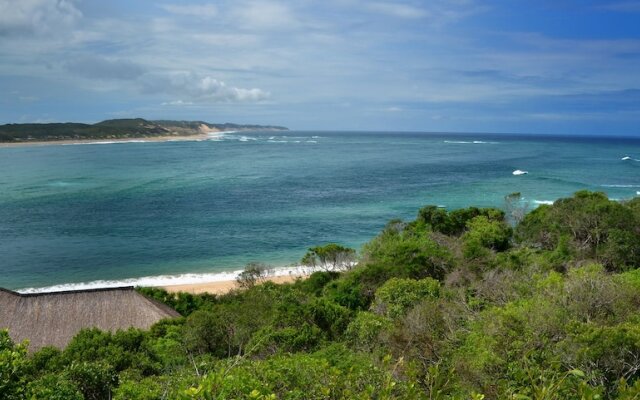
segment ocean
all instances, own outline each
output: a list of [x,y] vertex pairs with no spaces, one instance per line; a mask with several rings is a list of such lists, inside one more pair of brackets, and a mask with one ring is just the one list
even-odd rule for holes
[[[504,195],[519,191],[530,209],[583,189],[602,191],[616,199],[629,199],[640,194],[640,139],[511,135],[378,132],[284,132],[231,133],[204,141],[55,145],[0,148],[0,287],[24,291],[69,289],[104,286],[175,284],[228,278],[250,261],[261,261],[276,267],[295,266],[308,247],[333,242],[359,248],[393,218],[413,219],[421,206],[432,204],[452,209],[469,206],[504,206]],[[513,175],[518,170],[529,173]]]

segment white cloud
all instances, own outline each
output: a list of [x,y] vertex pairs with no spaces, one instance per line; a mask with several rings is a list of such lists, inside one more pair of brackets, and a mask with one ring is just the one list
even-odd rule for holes
[[197,42],[210,46],[218,46],[228,48],[241,48],[254,46],[260,43],[261,39],[259,35],[248,34],[214,33],[195,33],[190,36]]
[[79,76],[94,79],[105,79],[130,80],[135,79],[142,75],[145,71],[143,67],[128,60],[118,59],[113,59],[97,56],[82,56],[84,57],[75,58],[65,64],[65,68],[69,71]]
[[260,1],[252,1],[240,4],[233,13],[238,22],[245,28],[259,30],[264,29],[269,30],[273,29],[280,30],[285,30],[298,27],[300,23],[292,10],[287,6],[281,3],[270,1],[258,0]]
[[175,96],[179,96],[188,100],[179,100],[180,103],[173,102],[167,103],[173,105],[183,105],[188,103],[205,102],[258,102],[267,99],[271,94],[258,88],[241,88],[227,85],[226,83],[210,76],[201,76],[191,73],[173,72],[167,76],[156,76],[152,79],[146,78],[144,81],[144,90],[149,93],[166,93]]
[[166,106],[176,106],[191,105],[195,104],[193,102],[180,100],[173,100],[175,101],[163,102],[162,101],[161,105]]
[[478,5],[475,0],[433,0],[429,2],[422,2],[415,4],[398,2],[384,1],[369,2],[363,1],[359,3],[362,8],[368,12],[375,13],[395,18],[410,19],[428,19],[432,25],[439,26],[459,20],[484,11],[487,7]]
[[180,15],[197,17],[202,18],[210,18],[214,17],[218,15],[218,11],[217,7],[213,4],[195,4],[179,5],[167,4],[161,6],[164,10],[172,14]]
[[269,94],[257,88],[247,89],[228,86],[223,82],[208,76],[198,80],[193,88],[197,98],[208,99],[218,101],[258,101],[266,99],[269,95]]
[[82,13],[75,7],[75,1],[71,0],[0,0],[0,35],[6,35],[28,33],[44,33],[70,26],[77,20],[82,17]]
[[368,9],[375,12],[395,17],[412,19],[417,18],[421,18],[427,16],[427,12],[423,9],[409,5],[396,3],[386,2],[374,2],[368,4]]

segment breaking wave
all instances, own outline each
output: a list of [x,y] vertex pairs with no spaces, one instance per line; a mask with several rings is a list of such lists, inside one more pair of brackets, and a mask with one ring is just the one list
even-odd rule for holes
[[[24,288],[24,289],[15,290],[20,293],[32,293],[55,292],[75,290],[84,290],[100,288],[111,288],[132,286],[159,287],[188,284],[199,284],[217,282],[234,281],[243,270],[228,271],[213,273],[190,273],[175,275],[168,275],[150,276],[117,280],[98,280],[87,282],[58,284],[53,286]],[[302,266],[293,266],[289,267],[275,268],[268,273],[268,277],[287,276],[294,276],[307,275],[313,272],[309,268]]]

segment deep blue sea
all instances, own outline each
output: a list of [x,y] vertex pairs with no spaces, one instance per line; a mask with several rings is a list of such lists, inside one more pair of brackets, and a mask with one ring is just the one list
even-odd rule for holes
[[[0,287],[15,289],[51,287],[62,288],[85,287],[74,284],[109,285],[189,282],[226,271],[237,270],[250,261],[262,261],[278,267],[296,263],[309,247],[333,241],[358,248],[370,239],[392,218],[413,219],[419,207],[432,203],[451,209],[468,206],[502,206],[504,195],[520,191],[531,208],[583,189],[605,191],[611,198],[626,199],[639,195],[640,183],[640,139],[593,138],[473,134],[313,132],[232,133],[207,141],[58,145],[0,148]],[[529,171],[524,175],[512,175],[515,170]]]

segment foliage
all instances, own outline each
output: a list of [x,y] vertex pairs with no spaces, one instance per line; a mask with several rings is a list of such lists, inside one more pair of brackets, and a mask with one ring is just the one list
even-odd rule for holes
[[346,331],[346,336],[349,342],[359,349],[370,351],[380,343],[379,337],[383,332],[391,330],[393,326],[392,322],[389,318],[369,312],[359,312],[354,319],[349,325]]
[[[46,348],[29,355],[26,344],[13,344],[6,331],[0,331],[0,397],[10,399],[34,398],[69,399],[220,399],[233,398],[270,399],[640,399],[640,268],[640,200],[617,203],[599,193],[579,192],[572,197],[536,208],[512,228],[507,223],[503,212],[493,209],[470,208],[450,211],[431,206],[421,209],[415,222],[392,221],[364,247],[357,265],[348,271],[318,270],[307,279],[281,285],[268,282],[258,285],[262,270],[247,273],[245,288],[221,296],[174,294],[158,289],[139,289],[143,294],[177,309],[185,317],[160,322],[147,331],[132,329],[113,333],[90,329],[81,331],[64,350]],[[312,248],[306,257],[309,265],[338,265],[354,252],[337,244]]]
[[355,250],[335,243],[331,243],[323,246],[318,246],[310,248],[301,260],[301,264],[309,268],[314,271],[317,269],[321,269],[325,271],[336,271],[351,268],[355,262],[355,258],[356,254]]
[[118,377],[115,371],[109,364],[102,362],[74,362],[64,371],[70,382],[74,382],[82,394],[84,399],[89,400],[97,400],[111,397],[111,390],[117,385]]
[[20,399],[24,395],[26,382],[25,373],[28,367],[26,356],[26,344],[15,345],[10,338],[7,330],[0,330],[0,392],[6,400],[15,399]]
[[379,235],[364,247],[363,251],[366,264],[364,268],[377,268],[384,271],[384,275],[380,276],[382,282],[391,277],[407,277],[418,279],[429,277],[441,280],[451,268],[453,263],[450,250],[438,243],[425,232],[420,225],[409,225],[401,230],[397,230],[395,226],[389,226]]
[[263,263],[251,262],[245,266],[244,270],[240,273],[236,279],[236,282],[239,287],[245,289],[250,288],[258,284],[265,282],[271,269],[272,268]]
[[407,399],[418,398],[417,394],[410,385],[396,379],[389,373],[377,366],[365,356],[355,355],[347,350],[342,350],[338,355],[338,362],[321,353],[288,355],[278,355],[262,361],[231,363],[221,363],[214,370],[207,374],[197,386],[184,390],[183,399],[235,398],[264,399],[364,399],[377,397],[387,399]]
[[420,280],[392,278],[379,288],[376,292],[374,305],[371,307],[378,313],[393,318],[397,318],[404,315],[408,309],[420,302],[433,297],[438,297],[440,289],[439,282],[431,278],[427,278]]
[[504,212],[498,209],[492,208],[480,208],[472,207],[456,210],[449,212],[442,208],[432,205],[421,208],[418,213],[417,223],[423,223],[434,231],[449,235],[458,236],[465,232],[468,222],[477,217],[482,216],[492,221],[503,221],[505,216]]
[[157,288],[142,287],[136,289],[141,293],[146,296],[159,301],[173,308],[183,316],[187,316],[196,310],[207,308],[216,303],[216,296],[208,293],[197,295],[185,292],[174,293],[170,293],[163,289]]
[[542,206],[528,214],[516,229],[516,237],[521,243],[549,250],[557,247],[564,236],[570,238],[572,248],[579,258],[592,258],[604,264],[609,270],[618,271],[640,264],[640,232],[637,228],[640,222],[636,202],[622,203],[610,200],[602,193],[597,192],[579,191],[572,197],[556,201],[553,206]]

